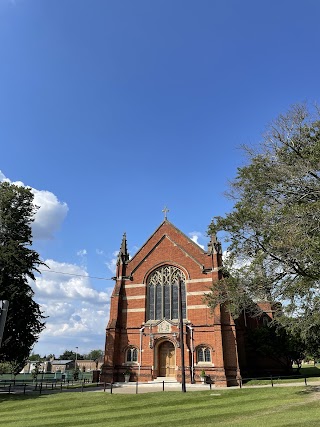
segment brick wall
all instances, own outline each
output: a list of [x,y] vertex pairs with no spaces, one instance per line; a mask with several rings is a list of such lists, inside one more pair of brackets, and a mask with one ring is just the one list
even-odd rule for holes
[[[186,298],[186,319],[184,319],[184,351],[186,379],[191,382],[193,373],[196,382],[200,381],[199,373],[203,370],[219,385],[227,385],[226,372],[235,382],[239,372],[235,331],[235,327],[229,316],[217,307],[213,315],[202,299],[204,295],[219,276],[219,267],[221,263],[221,255],[215,252],[209,253],[203,250],[168,221],[164,221],[129,262],[126,250],[126,242],[123,241],[118,261],[115,288],[111,299],[110,318],[106,333],[105,359],[102,374],[102,381],[123,381],[123,373],[129,367],[131,371],[131,380],[150,381],[160,375],[160,368],[164,363],[160,358],[162,346],[169,341],[173,346],[172,355],[168,354],[169,367],[174,366],[168,375],[177,380],[181,380],[181,351],[179,345],[179,329],[177,319],[154,322],[148,322],[146,317],[147,297],[147,284],[150,273],[164,265],[170,265],[178,268],[185,274]],[[202,362],[197,360],[197,349],[200,345],[210,350],[211,360]],[[126,353],[129,348],[137,348],[139,357],[136,362],[126,363]],[[169,331],[163,331],[164,325]]]

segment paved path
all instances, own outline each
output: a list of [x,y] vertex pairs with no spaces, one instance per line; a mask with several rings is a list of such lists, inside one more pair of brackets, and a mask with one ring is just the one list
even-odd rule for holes
[[[113,385],[112,394],[136,394],[137,390],[136,383],[128,384],[118,383]],[[157,392],[163,392],[163,383],[155,384],[148,384],[138,383],[138,394],[144,393]],[[210,386],[208,384],[204,385],[200,384],[187,384],[186,387],[187,392],[192,391],[210,390]],[[178,383],[165,383],[164,387],[164,391],[182,391],[182,385]],[[106,390],[107,393],[110,393],[110,386]],[[211,390],[218,390],[213,385]]]

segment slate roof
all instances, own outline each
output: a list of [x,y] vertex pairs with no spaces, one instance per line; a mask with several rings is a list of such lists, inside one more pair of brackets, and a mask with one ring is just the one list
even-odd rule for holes
[[69,363],[73,362],[73,360],[55,360],[51,361],[51,364],[54,365],[65,365]]

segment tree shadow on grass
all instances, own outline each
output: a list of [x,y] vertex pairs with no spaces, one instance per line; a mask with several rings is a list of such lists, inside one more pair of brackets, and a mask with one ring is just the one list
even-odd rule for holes
[[1,393],[0,396],[0,404],[4,402],[13,401],[17,401],[32,400],[37,397],[41,397],[41,395],[32,393],[24,394],[26,395],[21,394],[5,393]]
[[[62,391],[59,389],[42,389],[41,393],[37,390],[26,390],[25,394],[23,393],[23,389],[13,389],[9,394],[9,391],[0,391],[0,404],[3,402],[13,401],[17,401],[32,400],[38,398],[45,397],[49,395],[56,395],[66,393],[80,393],[82,392],[81,388],[75,389],[63,389]],[[90,390],[84,390],[85,392],[92,391],[96,391],[92,389]]]
[[307,386],[304,390],[298,391],[297,394],[304,395],[308,395],[312,394],[319,393],[319,399],[320,397],[320,386]]

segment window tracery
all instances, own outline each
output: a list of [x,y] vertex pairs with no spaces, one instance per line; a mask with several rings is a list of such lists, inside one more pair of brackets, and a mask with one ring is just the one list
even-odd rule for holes
[[211,350],[209,347],[201,346],[197,348],[197,363],[207,362],[211,362]]
[[138,352],[137,348],[133,347],[131,347],[127,349],[126,354],[126,362],[137,362],[138,360]]
[[166,265],[158,268],[150,274],[148,281],[148,297],[147,320],[159,320],[164,318],[169,319],[178,319],[179,315],[178,310],[178,284],[181,279],[182,306],[183,318],[186,318],[186,299],[185,278],[185,274],[178,268],[170,265]]

